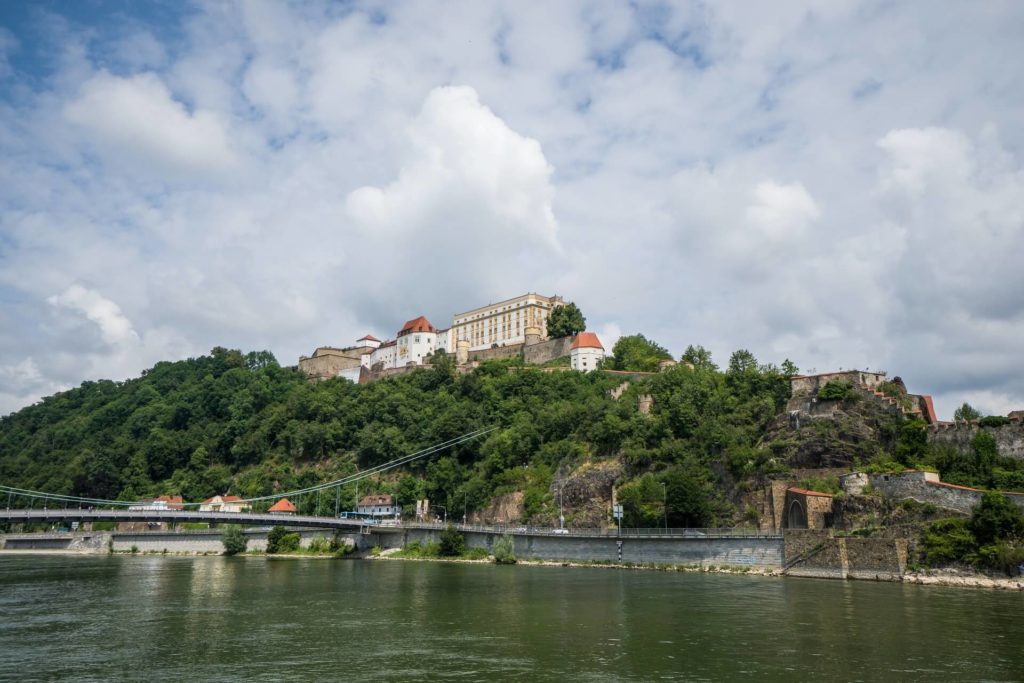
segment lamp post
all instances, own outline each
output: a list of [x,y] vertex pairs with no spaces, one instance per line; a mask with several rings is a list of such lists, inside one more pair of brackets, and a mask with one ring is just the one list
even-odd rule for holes
[[462,523],[464,527],[467,521],[468,499],[468,493],[464,491],[464,513]]

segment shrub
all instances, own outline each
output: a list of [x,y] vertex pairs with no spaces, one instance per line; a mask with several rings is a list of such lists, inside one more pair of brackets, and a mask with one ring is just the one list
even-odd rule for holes
[[274,554],[279,553],[281,539],[289,533],[286,528],[280,525],[272,528],[267,537],[267,545],[266,552],[269,554]]
[[326,537],[318,536],[311,539],[308,547],[308,551],[315,554],[326,554],[331,552],[331,543]]
[[967,524],[967,520],[959,519],[945,519],[930,524],[922,534],[922,553],[925,563],[934,566],[944,565],[957,562],[973,562],[976,545],[976,539]]
[[1011,540],[1024,538],[1024,514],[1017,507],[1001,494],[993,492],[986,492],[983,497],[981,502],[975,509],[969,524],[971,530],[980,543],[984,545],[992,544],[999,540]]
[[848,381],[831,381],[819,388],[817,395],[819,399],[824,400],[853,401],[858,399],[859,395],[854,388]]
[[465,548],[465,540],[463,534],[457,530],[454,525],[450,524],[440,533],[440,555],[448,557],[456,557],[461,555]]
[[222,537],[222,541],[224,548],[225,555],[235,555],[246,551],[248,540],[239,525],[229,525],[226,528]]
[[1009,418],[1002,416],[987,416],[979,419],[979,425],[983,427],[1000,427],[1011,422]]
[[493,553],[496,564],[516,564],[516,559],[514,553],[514,540],[511,534],[504,534],[495,541],[493,547]]
[[978,564],[989,568],[1002,571],[1011,577],[1021,573],[1019,568],[1024,565],[1024,547],[1004,542],[997,543],[983,546],[978,551]]
[[300,548],[301,542],[300,534],[296,532],[286,534],[280,539],[277,552],[282,553],[296,552]]

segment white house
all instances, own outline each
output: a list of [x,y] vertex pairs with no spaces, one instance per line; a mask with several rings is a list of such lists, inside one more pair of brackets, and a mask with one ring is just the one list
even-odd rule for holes
[[225,495],[217,495],[202,502],[199,507],[199,512],[247,512],[251,511],[251,505],[247,502],[237,496]]
[[397,515],[399,510],[391,495],[369,495],[360,500],[357,505],[357,512],[361,515],[365,515],[375,517],[393,517]]
[[596,334],[589,332],[580,332],[574,339],[570,347],[570,367],[575,370],[586,372],[594,370],[605,355],[604,349]]

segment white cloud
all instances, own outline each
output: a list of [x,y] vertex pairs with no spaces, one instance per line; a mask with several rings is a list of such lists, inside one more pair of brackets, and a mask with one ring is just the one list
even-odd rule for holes
[[747,208],[746,215],[751,225],[763,232],[769,238],[775,240],[784,240],[799,236],[815,221],[820,217],[820,211],[817,204],[801,183],[782,184],[771,181],[762,181],[754,189],[754,203]]
[[88,289],[78,284],[73,284],[60,294],[48,297],[47,301],[51,306],[68,309],[81,314],[97,325],[105,342],[112,346],[130,346],[139,343],[139,337],[133,328],[131,322],[123,315],[119,306],[96,291]]
[[175,100],[165,84],[154,73],[143,73],[125,79],[101,71],[82,85],[77,97],[67,103],[63,110],[67,121],[88,131],[88,139],[111,164],[121,165],[127,162],[134,171],[175,175],[198,172],[226,172],[237,163],[230,148],[227,127],[221,115],[207,110],[190,111],[180,102]]
[[203,352],[216,345],[271,349],[287,364],[319,343],[339,344],[367,332],[390,336],[404,319],[423,313],[441,325],[455,311],[532,289],[575,299],[609,348],[620,333],[642,332],[678,354],[690,343],[705,345],[723,365],[733,349],[748,347],[764,362],[790,357],[804,368],[884,367],[935,398],[946,415],[966,396],[1024,408],[1024,373],[1017,359],[1024,315],[1022,133],[1024,69],[1010,59],[1024,8],[962,4],[936,12],[919,5],[831,1],[736,8],[724,4],[659,7],[565,2],[538,10],[518,3],[415,3],[403,5],[243,3],[196,6],[160,27],[133,16],[86,29],[51,14],[30,34],[0,37],[0,55],[50,53],[52,71],[18,72],[0,61],[0,368],[23,387],[7,395],[28,397],[89,378],[132,375],[153,361]]
[[[407,131],[408,143],[397,178],[385,187],[362,187],[349,194],[345,205],[357,236],[356,257],[347,266],[357,273],[395,286],[365,293],[371,305],[394,308],[402,305],[439,308],[428,300],[440,291],[452,298],[471,281],[478,295],[498,300],[509,292],[530,289],[561,251],[552,205],[554,190],[550,180],[552,171],[537,141],[518,134],[479,101],[477,93],[470,87],[441,87],[431,92]],[[381,260],[364,261],[362,253],[387,253],[387,270],[381,270]]]

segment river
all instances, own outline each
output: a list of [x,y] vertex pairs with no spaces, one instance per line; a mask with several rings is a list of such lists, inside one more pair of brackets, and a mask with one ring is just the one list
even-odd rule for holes
[[0,555],[0,680],[291,680],[626,681],[677,680],[1024,680],[1024,598],[1023,594],[896,584],[582,568],[414,562],[203,557]]

